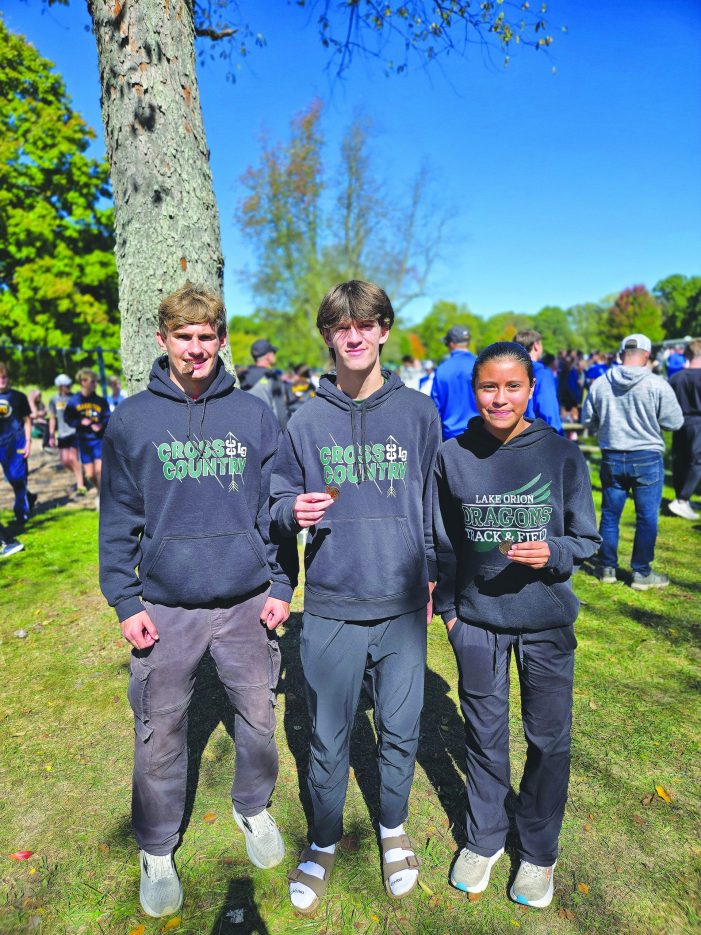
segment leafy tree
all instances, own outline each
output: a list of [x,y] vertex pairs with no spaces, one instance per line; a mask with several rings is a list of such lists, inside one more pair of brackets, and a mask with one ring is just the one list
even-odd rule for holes
[[[122,319],[123,366],[131,390],[144,384],[153,354],[156,312],[160,299],[189,278],[221,289],[223,262],[217,206],[214,198],[195,67],[195,37],[228,41],[243,55],[251,45],[265,42],[254,29],[255,5],[224,0],[220,2],[153,3],[146,0],[87,0],[97,42],[105,139],[114,193],[116,251]],[[415,55],[417,63],[428,63],[441,54],[466,54],[475,40],[507,51],[518,44],[542,49],[553,42],[540,3],[508,7],[497,0],[486,0],[473,9],[467,2],[434,3],[408,0],[397,6],[347,0],[299,0],[298,5],[316,13],[322,42],[332,53],[331,62],[338,74],[347,69],[356,53],[380,58],[386,72],[402,71]]]
[[577,304],[566,311],[571,325],[571,329],[574,335],[573,342],[577,348],[587,352],[598,350],[605,351],[614,349],[609,345],[608,338],[604,337],[603,325],[607,309],[603,303],[589,303]]
[[426,356],[437,364],[448,352],[446,346],[443,342],[443,338],[448,330],[455,325],[465,325],[471,332],[471,349],[475,350],[480,344],[483,321],[470,312],[467,305],[444,300],[439,300],[433,304],[432,308],[420,322],[413,326],[412,330],[417,334],[426,350]]
[[[330,180],[325,176],[322,157],[324,142],[321,127],[321,104],[317,101],[293,120],[290,141],[284,144],[265,143],[260,165],[247,170],[242,181],[247,194],[240,204],[236,219],[255,250],[257,263],[250,282],[259,303],[255,318],[266,325],[269,334],[276,334],[282,363],[297,361],[325,362],[327,356],[320,342],[316,325],[317,306],[332,283],[354,278],[373,280],[385,287],[398,313],[409,301],[425,292],[427,278],[439,248],[446,219],[428,197],[430,190],[424,170],[419,173],[406,201],[391,195],[373,163],[369,147],[369,129],[358,119],[351,125],[342,143],[338,171]],[[410,352],[411,338],[397,334],[385,350],[385,356]]]
[[688,277],[678,274],[673,274],[658,282],[653,289],[653,294],[661,304],[663,312],[663,325],[667,338],[683,337],[687,335],[696,336],[701,333],[701,276]]
[[628,334],[637,332],[645,334],[653,342],[662,340],[664,333],[662,322],[662,310],[660,305],[644,286],[636,285],[621,292],[606,313],[602,326],[602,332],[610,346],[615,346]]
[[529,316],[520,313],[510,312],[504,312],[493,315],[483,323],[481,338],[481,348],[497,341],[512,340],[515,334],[520,330],[533,327],[533,319]]
[[119,324],[116,269],[113,251],[112,212],[108,202],[110,194],[106,164],[85,156],[94,133],[72,109],[61,76],[20,36],[10,33],[0,18],[0,340],[16,343],[60,346],[118,346]]
[[536,315],[533,320],[533,326],[542,336],[543,349],[551,353],[557,353],[558,350],[573,347],[576,342],[567,313],[558,306],[545,306]]

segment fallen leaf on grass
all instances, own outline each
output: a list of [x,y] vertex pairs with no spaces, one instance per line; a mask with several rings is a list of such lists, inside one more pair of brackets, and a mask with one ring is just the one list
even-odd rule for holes
[[205,813],[203,817],[203,821],[208,824],[213,824],[216,820],[216,814],[210,811]]
[[558,916],[563,919],[569,920],[570,921],[574,920],[575,916],[573,911],[565,908],[560,908],[558,911]]
[[109,846],[105,843],[100,843],[99,845],[99,849],[103,855],[107,855],[109,852]]
[[577,884],[577,890],[581,893],[585,895],[589,895],[589,885],[585,883],[581,882]]
[[647,824],[646,820],[637,813],[633,815],[633,819],[637,824],[642,826]]
[[440,898],[437,896],[433,896],[429,901],[428,906],[433,909],[437,908],[440,904]]
[[641,800],[641,804],[645,807],[648,807],[651,803],[654,798],[654,793],[645,794]]
[[469,902],[477,902],[481,900],[483,893],[481,892],[477,892],[475,893],[471,892],[467,894]]
[[419,878],[418,883],[419,887],[430,897],[434,895],[433,891]]
[[600,705],[596,702],[592,700],[589,701],[589,706],[592,710],[596,710],[600,708]]
[[593,826],[589,823],[585,823],[583,826],[583,830],[587,832],[591,832],[593,830]]
[[521,924],[517,921],[514,919],[510,919],[510,924],[515,927],[521,927]]
[[436,833],[436,828],[433,826],[429,826],[426,830],[426,835],[429,837]]
[[656,785],[655,790],[658,796],[664,801],[668,804],[671,804],[672,800],[668,792],[660,785]]
[[128,935],[144,935],[146,928],[144,924],[141,924],[136,927],[130,930]]
[[181,916],[174,916],[166,922],[162,929],[163,932],[170,931],[176,929],[181,923]]
[[375,915],[377,914],[372,913],[370,916],[370,919],[374,922],[379,922],[380,920],[379,916]]
[[54,771],[53,770],[53,763],[47,763],[44,765],[44,769],[48,772]]
[[9,855],[11,859],[18,861],[28,860],[33,854],[33,852],[28,850],[24,851],[18,851],[13,853]]

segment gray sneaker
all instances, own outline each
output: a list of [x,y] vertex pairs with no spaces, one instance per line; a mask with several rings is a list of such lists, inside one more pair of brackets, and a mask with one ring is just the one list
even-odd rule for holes
[[617,582],[616,569],[615,567],[607,566],[600,566],[597,570],[597,575],[602,583],[606,583],[608,584]]
[[249,858],[254,865],[263,869],[268,869],[277,865],[283,860],[285,853],[284,842],[275,821],[266,809],[254,816],[245,817],[239,814],[234,807],[233,812],[234,820],[245,836],[246,848]]
[[489,882],[492,867],[504,852],[503,848],[490,857],[485,857],[463,847],[450,873],[450,884],[459,890],[469,893],[479,893],[485,890]]
[[511,899],[520,904],[536,908],[543,908],[548,906],[552,900],[553,895],[554,873],[555,864],[548,867],[541,867],[526,861],[521,861],[518,872],[509,893]]
[[633,572],[633,578],[631,586],[633,590],[644,591],[653,588],[662,588],[668,586],[670,582],[668,576],[651,571],[647,576],[637,572]]
[[146,914],[156,918],[174,914],[180,909],[183,899],[183,890],[175,868],[171,854],[161,856],[151,855],[141,849],[140,854],[141,871],[140,898],[141,906]]

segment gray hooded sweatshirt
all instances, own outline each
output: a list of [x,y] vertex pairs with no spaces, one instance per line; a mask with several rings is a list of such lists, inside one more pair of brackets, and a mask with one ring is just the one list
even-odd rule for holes
[[683,415],[674,393],[666,380],[654,374],[645,366],[621,366],[613,368],[593,382],[582,411],[582,421],[587,428],[598,433],[599,444],[602,450],[664,452],[665,447],[662,430],[675,431],[683,425]]

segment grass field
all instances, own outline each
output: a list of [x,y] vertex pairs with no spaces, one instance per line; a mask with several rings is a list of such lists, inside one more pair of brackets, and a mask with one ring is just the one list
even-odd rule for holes
[[[701,931],[700,737],[701,577],[698,572],[701,527],[663,515],[656,567],[669,573],[673,584],[664,591],[638,594],[622,583],[605,586],[581,571],[575,585],[583,604],[579,618],[572,775],[553,904],[543,912],[515,906],[505,895],[515,867],[513,846],[495,868],[489,890],[474,903],[447,885],[448,868],[460,842],[463,805],[462,722],[458,712],[454,658],[438,619],[431,624],[425,713],[408,829],[422,861],[422,888],[403,902],[389,901],[383,890],[375,835],[369,816],[376,813],[377,788],[370,712],[359,711],[354,734],[344,841],[324,909],[312,920],[296,917],[287,906],[285,876],[307,838],[301,799],[308,735],[298,654],[300,600],[281,640],[284,664],[279,690],[278,729],[281,769],[273,807],[288,847],[284,865],[266,873],[247,863],[242,837],[231,821],[229,790],[234,747],[225,727],[230,721],[225,700],[205,659],[190,717],[191,791],[184,842],[177,855],[186,899],[176,923],[145,918],[138,905],[138,864],[129,826],[132,721],[126,698],[128,653],[111,610],[105,607],[97,586],[97,516],[93,511],[56,509],[35,517],[22,537],[27,549],[0,565],[0,672],[2,679],[0,777],[0,933],[230,933],[509,933],[672,933]],[[517,785],[524,758],[516,692],[512,692],[513,782]],[[629,504],[624,517],[622,557],[629,555],[633,510]],[[35,853],[19,863],[8,856],[24,849]]]

